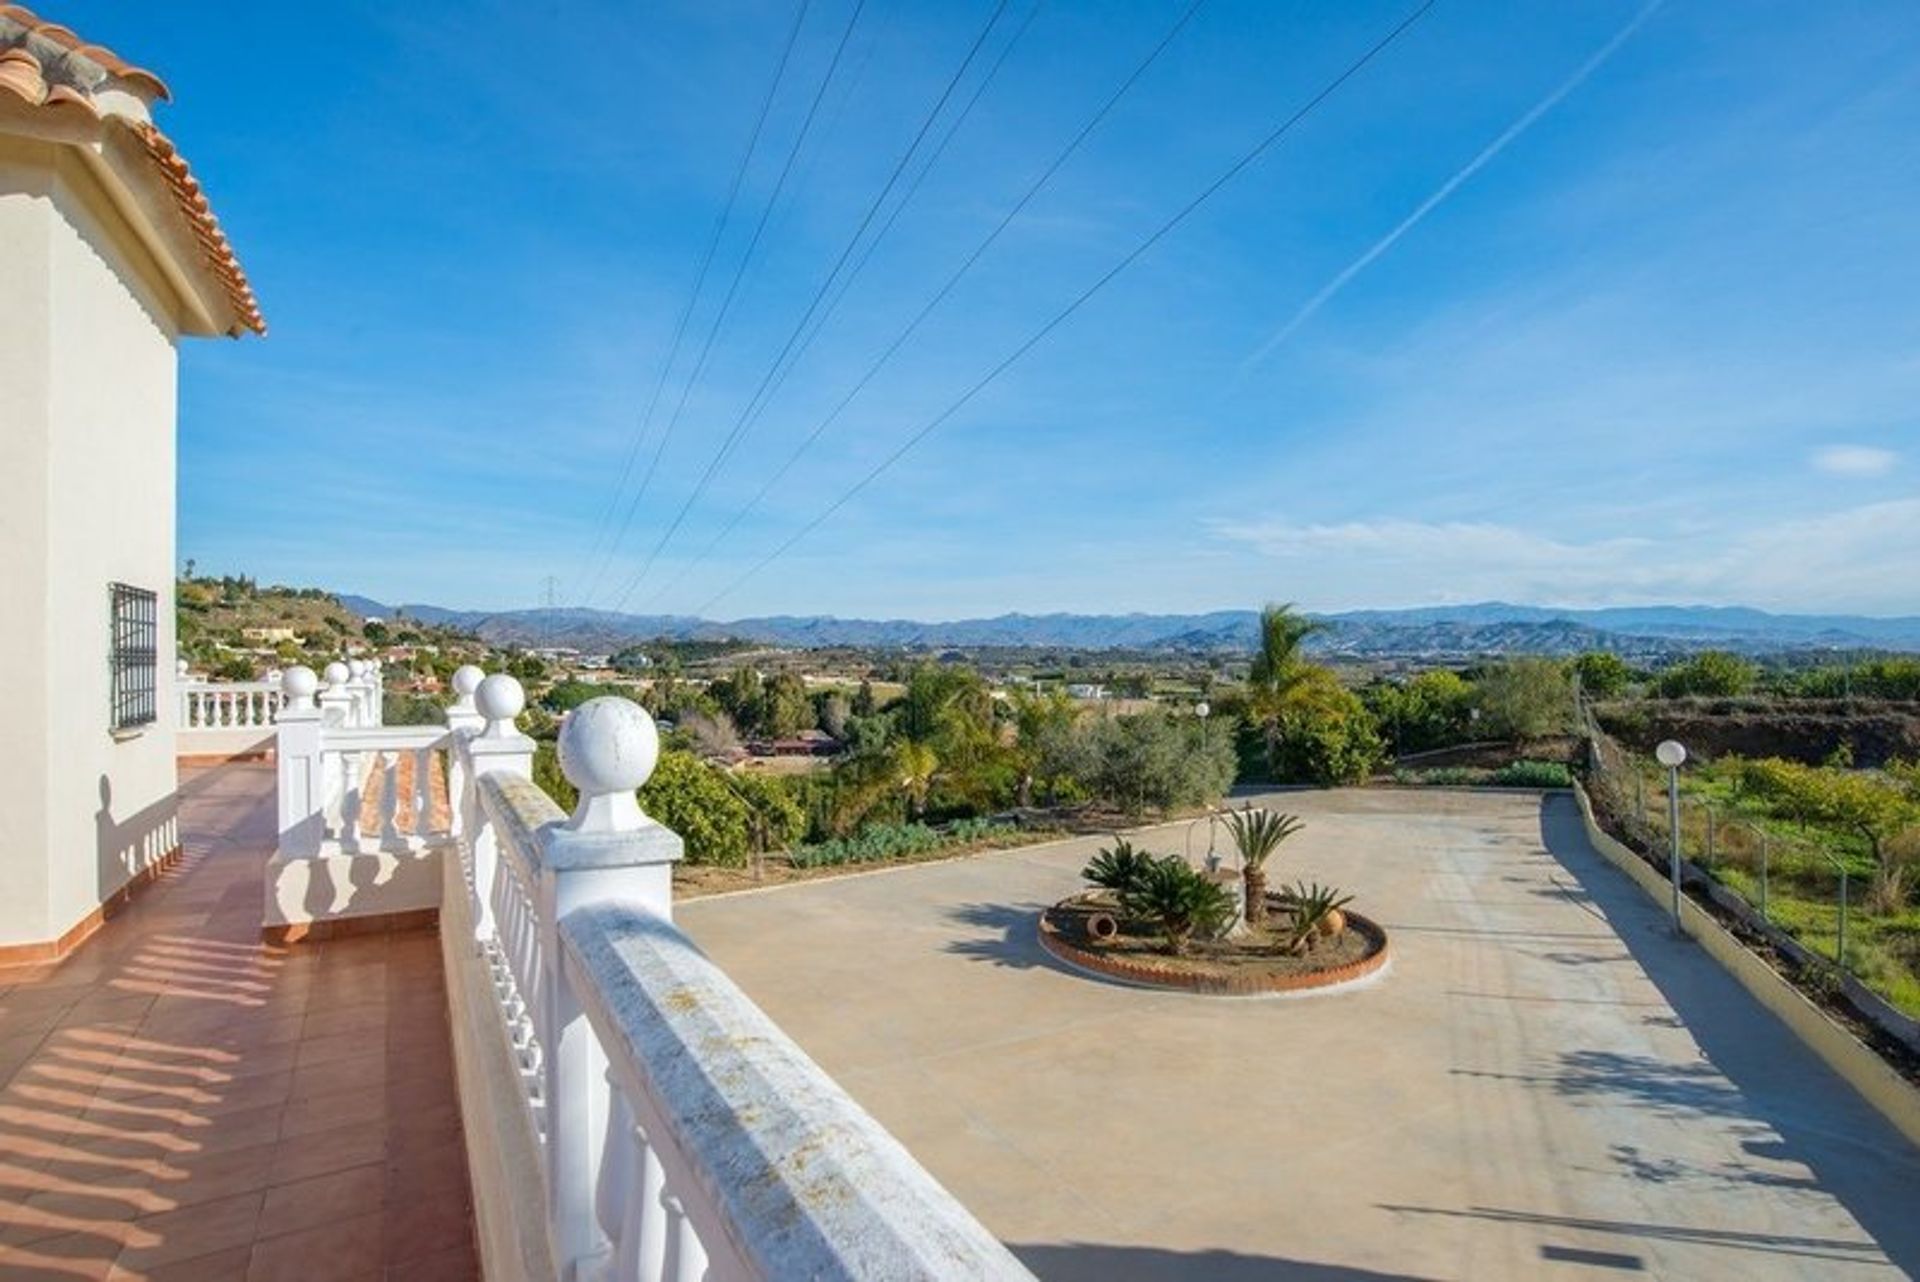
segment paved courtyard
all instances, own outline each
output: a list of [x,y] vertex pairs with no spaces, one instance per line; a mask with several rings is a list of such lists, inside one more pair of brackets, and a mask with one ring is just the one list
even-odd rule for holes
[[[1032,941],[1036,912],[1077,885],[1077,871],[1099,842],[1083,840],[682,905],[679,920],[775,1019],[1045,1279],[1178,1279],[1895,1278],[1920,1270],[1920,1156],[1698,949],[1667,936],[1659,910],[1587,846],[1570,800],[1469,793],[1333,792],[1275,798],[1309,822],[1276,860],[1275,880],[1309,876],[1358,890],[1358,907],[1390,928],[1396,960],[1385,978],[1363,990],[1311,998],[1234,999],[1148,993],[1062,971]],[[1178,826],[1155,832],[1152,847],[1179,850],[1189,832]]]

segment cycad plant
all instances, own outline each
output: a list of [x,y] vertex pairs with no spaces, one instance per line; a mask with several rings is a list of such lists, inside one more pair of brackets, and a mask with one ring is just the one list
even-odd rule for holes
[[1240,856],[1245,897],[1245,918],[1249,925],[1259,926],[1265,919],[1267,883],[1264,865],[1284,840],[1300,830],[1303,824],[1297,816],[1249,807],[1236,811],[1229,811],[1225,818],[1226,826]]
[[1116,838],[1113,847],[1100,850],[1083,870],[1082,876],[1089,884],[1115,892],[1122,900],[1141,883],[1142,878],[1160,860],[1155,855],[1135,849],[1126,838]]
[[1166,942],[1166,951],[1175,956],[1184,954],[1194,933],[1215,934],[1231,920],[1234,908],[1230,894],[1188,865],[1182,858],[1173,855],[1153,860],[1131,889],[1123,893],[1122,908],[1129,915],[1156,923]]
[[1344,908],[1355,896],[1341,892],[1338,888],[1302,881],[1288,888],[1286,892],[1293,914],[1287,950],[1291,952],[1305,951],[1317,933],[1339,933],[1323,929],[1334,923],[1344,923]]

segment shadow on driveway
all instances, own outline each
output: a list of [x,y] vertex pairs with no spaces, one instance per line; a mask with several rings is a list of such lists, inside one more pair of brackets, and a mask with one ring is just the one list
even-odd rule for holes
[[[1605,917],[1631,955],[1691,1032],[1706,1060],[1698,1065],[1590,1050],[1567,1052],[1540,1084],[1564,1096],[1600,1098],[1654,1112],[1679,1124],[1738,1123],[1744,1150],[1756,1158],[1800,1163],[1870,1233],[1893,1263],[1909,1275],[1920,1276],[1920,1152],[1695,943],[1673,937],[1661,908],[1591,847],[1571,796],[1543,797],[1540,815],[1541,843],[1579,885],[1579,898]],[[1678,1236],[1742,1249],[1858,1260],[1858,1244],[1757,1234],[1718,1234],[1669,1226],[1581,1221],[1577,1227],[1654,1239]],[[1632,1177],[1660,1182],[1689,1178],[1779,1187],[1781,1175],[1743,1167],[1674,1170],[1674,1163],[1629,1152],[1619,1162]],[[1478,1208],[1469,1212],[1426,1212],[1507,1218],[1524,1213]]]

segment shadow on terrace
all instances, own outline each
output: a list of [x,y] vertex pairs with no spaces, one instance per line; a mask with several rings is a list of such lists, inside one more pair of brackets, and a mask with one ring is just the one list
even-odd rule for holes
[[451,1070],[444,978],[432,933],[371,936],[284,948],[261,944],[261,867],[275,840],[272,767],[229,765],[192,773],[183,782],[179,819],[184,856],[152,889],[63,962],[0,970],[0,1278],[345,1277],[467,1278],[476,1276],[465,1160]]

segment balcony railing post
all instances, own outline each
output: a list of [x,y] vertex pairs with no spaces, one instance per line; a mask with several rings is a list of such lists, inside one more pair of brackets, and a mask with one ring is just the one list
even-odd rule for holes
[[[461,794],[449,801],[462,813],[459,821],[467,831],[473,863],[473,909],[476,939],[484,941],[497,934],[492,892],[499,869],[499,839],[478,800],[476,782],[483,774],[502,773],[530,779],[536,742],[518,731],[515,720],[525,705],[524,691],[517,680],[503,673],[480,680],[468,679],[468,707],[449,710],[450,724],[458,720],[453,758],[460,763]],[[465,672],[478,673],[478,669],[463,668],[455,677],[457,691]]]
[[684,852],[680,837],[642,812],[635,794],[651,775],[659,752],[657,729],[646,711],[624,698],[591,699],[569,714],[558,739],[561,768],[580,796],[571,818],[540,829],[540,954],[548,960],[536,1004],[537,1031],[546,1054],[550,1210],[556,1248],[568,1277],[578,1277],[611,1248],[595,1207],[602,1177],[624,1180],[631,1174],[619,1160],[602,1172],[609,1135],[609,1088],[605,1055],[561,961],[560,922],[577,909],[612,900],[630,904],[663,918],[671,917],[671,868]]
[[478,733],[486,723],[474,705],[474,694],[484,677],[484,672],[475,665],[463,665],[453,673],[452,684],[456,701],[444,711],[451,734],[452,750],[447,753],[447,792],[452,830],[457,837],[471,830],[470,812],[477,807],[477,799],[472,795],[468,753],[463,741],[468,736]]
[[348,727],[354,723],[350,720],[353,697],[348,684],[352,677],[346,664],[336,660],[327,664],[323,672],[326,687],[318,694],[318,702],[327,724]]
[[275,750],[277,778],[278,850],[282,856],[310,858],[318,856],[324,835],[327,794],[322,752],[323,712],[313,699],[319,681],[309,668],[295,667],[287,671],[282,681],[286,699],[276,719]]
[[349,674],[348,689],[352,698],[349,725],[361,727],[375,724],[371,718],[371,701],[368,693],[367,662],[360,659],[350,659],[348,663]]

